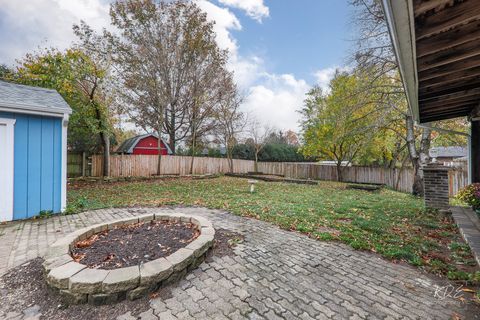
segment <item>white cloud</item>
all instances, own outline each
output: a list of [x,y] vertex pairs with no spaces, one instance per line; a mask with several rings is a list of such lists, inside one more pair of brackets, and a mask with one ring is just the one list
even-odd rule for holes
[[255,56],[245,57],[238,55],[238,46],[236,41],[231,34],[231,30],[241,30],[242,27],[237,17],[227,8],[220,7],[206,0],[196,0],[196,2],[202,10],[207,13],[207,18],[215,22],[214,29],[216,36],[217,42],[222,49],[228,49],[230,55],[228,65],[229,69],[235,72],[235,79],[242,90],[246,89],[257,80],[259,73],[263,72],[263,60],[259,57]]
[[230,35],[230,30],[241,30],[242,28],[240,22],[234,14],[230,10],[226,8],[222,8],[208,1],[204,0],[195,0],[196,4],[205,12],[207,13],[207,17],[211,20],[215,22],[214,29],[219,46],[223,49],[228,49],[232,55],[236,55],[237,51],[237,44],[235,39]]
[[72,30],[72,25],[84,20],[96,30],[108,25],[110,19],[108,13],[109,6],[100,0],[67,1],[63,0],[32,0],[26,1],[4,0],[0,0],[0,15],[1,19],[0,23],[1,27],[0,36],[0,63],[5,63],[12,65],[16,59],[23,57],[28,52],[30,52],[39,46],[53,46],[62,49],[70,45],[72,41],[75,37]]
[[330,81],[332,80],[334,76],[336,71],[344,72],[344,71],[348,72],[352,69],[349,67],[342,67],[334,66],[318,70],[318,71],[314,72],[314,75],[316,79],[316,82],[323,90],[328,91],[330,90],[329,85]]
[[[238,45],[231,34],[231,30],[241,30],[241,24],[233,13],[226,8],[222,8],[205,0],[197,0],[197,4],[207,13],[208,18],[216,22],[215,29],[217,36],[217,41],[222,48],[229,49],[230,53],[229,68],[234,71],[236,81],[241,91],[247,95],[242,109],[264,124],[284,130],[298,130],[299,115],[297,111],[302,107],[305,96],[310,87],[304,80],[296,79],[293,75],[287,74],[279,75],[266,72],[263,58],[255,55],[245,56],[238,54]],[[219,0],[223,4],[240,8],[252,13],[250,16],[254,17],[253,11],[259,4],[263,5],[263,1],[227,0]],[[268,8],[265,9],[256,9],[258,13],[264,12],[259,16],[268,16]]]
[[323,69],[322,69],[315,72],[314,75],[317,81],[317,84],[324,90],[328,90],[330,81],[333,77],[337,68],[335,67],[331,67]]
[[[235,78],[241,91],[247,94],[243,109],[250,113],[263,123],[282,129],[298,129],[298,114],[296,110],[300,109],[309,86],[305,81],[288,74],[281,75],[269,73],[266,69],[262,57],[255,55],[245,56],[238,54],[238,44],[231,32],[235,30],[241,30],[242,26],[239,20],[227,6],[243,10],[251,17],[259,21],[269,15],[268,7],[264,6],[263,1],[249,0],[220,0],[221,5],[216,5],[207,0],[194,0],[207,14],[209,18],[215,22],[215,30],[219,47],[230,50],[229,68],[235,72]],[[84,20],[95,29],[99,30],[103,27],[108,27],[110,19],[108,14],[109,6],[104,0],[36,0],[22,1],[21,5],[17,0],[0,0],[0,63],[14,64],[14,60],[23,57],[25,53],[30,52],[39,46],[52,46],[62,49],[70,45],[75,38],[71,28],[73,24]]]
[[262,22],[262,19],[269,16],[269,8],[263,4],[263,0],[219,0],[219,2],[227,6],[240,9],[245,11],[248,16],[259,22]]
[[251,87],[243,107],[245,111],[254,115],[259,121],[272,127],[284,130],[290,129],[298,132],[298,124],[300,117],[297,111],[301,109],[306,94],[311,87],[302,79],[296,79],[293,75],[289,74],[276,75],[274,74],[263,74],[263,80],[261,84]]

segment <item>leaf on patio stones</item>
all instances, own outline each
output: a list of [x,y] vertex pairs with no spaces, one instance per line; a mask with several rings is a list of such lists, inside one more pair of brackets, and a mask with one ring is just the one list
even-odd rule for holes
[[83,254],[73,254],[72,257],[75,262],[78,262],[82,260],[85,256],[84,252]]
[[98,234],[94,234],[94,235],[84,240],[77,242],[76,245],[77,248],[83,248],[91,246],[98,238],[99,236]]
[[154,299],[158,297],[159,296],[159,292],[152,292],[154,293],[150,293],[149,296],[150,299]]
[[458,297],[457,300],[459,300],[463,305],[466,301],[466,299],[465,298],[461,296],[462,297]]
[[452,320],[461,320],[461,318],[458,314],[454,312],[452,315]]
[[405,281],[404,285],[407,289],[412,290],[416,290],[415,286],[413,284],[406,282]]

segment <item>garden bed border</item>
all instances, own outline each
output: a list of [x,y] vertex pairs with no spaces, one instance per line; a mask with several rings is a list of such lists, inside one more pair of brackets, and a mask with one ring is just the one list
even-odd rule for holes
[[[147,214],[132,218],[125,218],[86,227],[69,234],[58,240],[49,247],[43,265],[48,285],[60,294],[66,303],[73,304],[89,303],[95,305],[115,303],[126,298],[133,300],[155,291],[166,285],[179,280],[190,270],[196,268],[204,259],[208,250],[212,247],[215,231],[211,222],[202,217],[177,213],[164,213],[160,214]],[[147,262],[139,265],[109,270],[89,268],[85,265],[74,261],[71,255],[71,251],[76,242],[86,239],[96,233],[124,225],[152,221],[152,220],[185,222],[194,224],[201,234],[185,247],[178,250],[168,256]]]

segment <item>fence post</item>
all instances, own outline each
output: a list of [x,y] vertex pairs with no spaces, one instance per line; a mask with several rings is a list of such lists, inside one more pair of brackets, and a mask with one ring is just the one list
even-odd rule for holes
[[84,152],[82,152],[82,177],[85,177],[86,175],[86,153]]

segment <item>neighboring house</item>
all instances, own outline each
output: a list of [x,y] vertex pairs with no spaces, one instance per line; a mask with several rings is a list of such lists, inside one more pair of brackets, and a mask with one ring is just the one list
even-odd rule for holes
[[0,81],[0,221],[8,221],[28,218],[38,215],[43,211],[57,213],[63,211],[66,207],[67,125],[71,109],[57,91],[43,88],[21,85]]
[[[159,155],[158,146],[158,135],[152,133],[150,134],[139,135],[129,139],[125,140],[117,149],[116,153],[128,154],[141,155]],[[161,138],[161,155],[171,155],[172,151],[166,142]]]
[[225,156],[226,154],[226,148],[222,146],[218,147],[218,146],[216,147],[204,148],[201,153],[204,156],[208,156],[212,150],[215,154],[216,150],[221,156]]
[[456,159],[468,156],[468,151],[466,147],[454,146],[450,146],[448,147],[434,147],[429,150],[429,154],[431,158],[435,158],[437,162],[442,163],[447,163],[451,162]]

